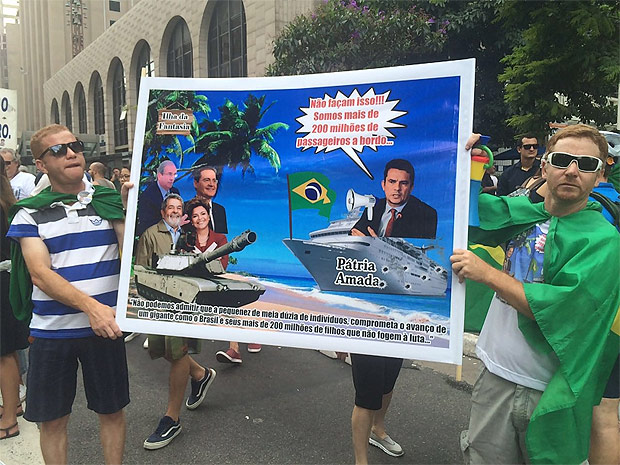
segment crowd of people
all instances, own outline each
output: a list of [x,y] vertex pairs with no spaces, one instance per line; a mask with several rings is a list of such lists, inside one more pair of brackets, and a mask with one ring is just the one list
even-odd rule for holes
[[[460,281],[470,280],[486,284],[494,293],[476,350],[484,368],[473,390],[469,429],[462,434],[461,443],[465,463],[580,463],[618,463],[620,447],[618,428],[618,335],[612,335],[620,301],[620,238],[613,215],[605,217],[599,203],[589,202],[593,189],[617,202],[618,194],[606,180],[613,165],[605,138],[588,125],[575,125],[558,132],[548,141],[542,160],[538,158],[538,138],[527,135],[518,140],[519,161],[494,181],[494,172],[487,172],[479,202],[480,227],[474,231],[476,242],[506,247],[506,265],[498,271],[467,250],[453,250],[451,268]],[[67,426],[76,390],[77,365],[81,364],[88,407],[98,414],[105,463],[122,463],[126,426],[124,408],[129,402],[129,383],[124,337],[115,319],[125,212],[129,190],[133,188],[128,168],[118,169],[108,181],[104,164],[93,162],[87,172],[82,143],[65,126],[53,124],[33,134],[30,147],[41,179],[21,175],[16,153],[0,149],[0,215],[2,264],[11,261],[11,271],[1,267],[2,302],[0,384],[3,400],[0,441],[20,434],[16,417],[22,413],[19,390],[20,366],[18,352],[30,347],[24,419],[40,423],[40,446],[45,463],[67,463]],[[215,202],[220,175],[215,167],[199,166],[192,172],[195,195],[186,201],[175,186],[177,166],[170,159],[159,164],[155,177],[138,196],[135,266],[154,268],[159,256],[174,251],[205,252],[226,244],[228,229],[225,207]],[[367,464],[369,444],[391,456],[400,457],[406,452],[386,431],[385,421],[403,359],[351,353],[355,398],[351,423],[355,463]],[[191,355],[200,352],[200,341],[174,336],[147,335],[150,358],[164,358],[170,363],[168,402],[163,418],[144,443],[146,450],[166,447],[181,432],[180,411],[197,409],[217,375],[215,368],[200,365]],[[408,160],[396,159],[387,163],[381,185],[386,197],[379,200],[374,220],[365,213],[351,231],[351,235],[434,238],[436,233],[437,211],[412,195],[416,173]],[[242,364],[239,343],[232,341],[215,356],[219,362]],[[465,148],[475,154],[478,135],[472,135]],[[249,353],[261,351],[259,344],[248,344]],[[218,259],[222,270],[228,266],[227,255]],[[191,393],[185,399],[188,379]]]

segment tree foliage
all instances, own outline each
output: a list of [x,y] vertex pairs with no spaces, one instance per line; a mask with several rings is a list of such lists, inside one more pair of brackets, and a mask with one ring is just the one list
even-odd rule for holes
[[547,123],[577,117],[583,121],[604,125],[614,121],[616,110],[607,98],[616,94],[620,77],[620,66],[618,42],[619,35],[620,13],[617,1],[597,1],[550,2],[509,2],[502,8],[500,17],[506,26],[526,25],[521,41],[503,61],[506,66],[499,79],[506,85],[505,97],[514,116],[509,118],[509,124],[520,132],[549,132]]
[[446,25],[438,23],[436,19],[410,1],[388,0],[330,0],[320,5],[312,14],[299,16],[286,26],[283,32],[274,42],[275,62],[267,68],[267,75],[282,75],[305,74],[402,65],[427,61],[441,48],[446,36]]
[[263,127],[259,126],[264,115],[275,102],[265,106],[265,96],[257,97],[251,94],[245,99],[242,109],[228,99],[223,106],[219,107],[220,119],[213,121],[206,120],[200,125],[201,135],[197,141],[196,151],[203,154],[193,165],[197,166],[206,164],[217,166],[227,166],[234,169],[241,165],[243,176],[248,170],[252,173],[251,156],[255,154],[268,160],[271,165],[277,172],[281,165],[280,158],[276,150],[271,146],[276,132],[281,129],[288,130],[288,125],[281,122],[273,123]]
[[472,58],[476,58],[475,99],[474,128],[487,134],[492,134],[491,147],[512,146],[514,138],[514,130],[508,126],[506,122],[510,115],[510,111],[504,99],[504,85],[496,78],[503,70],[501,59],[511,52],[513,43],[520,37],[519,28],[507,29],[496,19],[503,4],[503,0],[449,1],[433,1],[428,4],[429,11],[447,24],[447,39],[442,50],[437,55],[436,60],[450,60]]
[[[189,135],[185,136],[157,134],[158,111],[164,109],[183,109],[190,108],[195,112],[207,116],[210,111],[207,97],[190,91],[151,90],[150,99],[148,104],[144,140],[144,152],[143,159],[148,161],[144,167],[141,182],[147,180],[154,174],[160,163],[174,155],[182,164],[185,154],[194,151],[196,141],[199,137],[200,131],[196,118],[194,118]],[[180,139],[181,137],[185,138],[188,146],[184,149]]]
[[[160,164],[167,159],[175,159],[177,165],[184,166],[183,159],[191,153],[195,159],[189,168],[179,169],[182,178],[188,175],[192,170],[201,166],[227,166],[234,169],[241,165],[243,176],[248,171],[253,172],[251,161],[252,155],[257,155],[268,160],[271,165],[277,172],[281,165],[278,153],[271,145],[278,130],[288,128],[287,124],[279,122],[260,127],[262,118],[275,102],[265,106],[265,95],[257,97],[251,94],[247,96],[241,108],[226,98],[225,104],[219,107],[220,120],[207,118],[211,110],[206,96],[192,91],[152,90],[148,107],[144,143],[144,164],[141,182],[145,182],[153,175]],[[162,109],[193,109],[194,116],[189,135],[171,135],[157,134],[158,111]]]
[[620,77],[618,44],[620,17],[616,1],[533,1],[493,0],[462,1],[436,0],[327,0],[312,13],[298,17],[288,25],[274,42],[275,61],[267,70],[268,75],[288,75],[393,66],[450,59],[476,58],[476,83],[474,128],[493,135],[493,145],[511,145],[515,135],[527,132],[549,133],[547,123],[573,116],[602,125],[614,120],[614,110],[606,98],[616,95]]

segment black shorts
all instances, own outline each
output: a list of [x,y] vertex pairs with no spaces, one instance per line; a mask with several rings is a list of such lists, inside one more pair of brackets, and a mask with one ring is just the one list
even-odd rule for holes
[[129,402],[128,374],[124,339],[120,338],[113,340],[96,336],[86,338],[58,339],[35,338],[29,349],[29,369],[27,379],[28,388],[24,418],[32,422],[42,422],[55,420],[71,413],[72,407],[76,392],[78,360],[82,369],[83,379],[88,408],[100,414],[112,414],[124,408]]
[[620,356],[619,356],[613,368],[608,382],[604,392],[603,397],[615,399],[620,398]]
[[393,389],[402,365],[403,359],[378,356],[355,354],[351,354],[351,359],[353,379],[355,390],[355,405],[369,410],[381,410],[382,402],[383,395],[390,393]]

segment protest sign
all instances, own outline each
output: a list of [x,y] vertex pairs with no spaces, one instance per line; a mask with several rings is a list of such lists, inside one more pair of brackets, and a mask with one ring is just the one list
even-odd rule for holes
[[[454,247],[466,248],[469,177],[469,156],[463,147],[472,129],[474,60],[465,60],[382,69],[288,77],[217,79],[144,78],[141,83],[132,166],[133,181],[140,181],[129,200],[117,315],[120,326],[129,331],[424,359],[461,364],[464,288],[452,279],[449,257]],[[162,199],[162,184],[157,185],[156,169],[169,159],[177,170],[174,186],[186,203],[196,195],[192,169],[213,165],[219,172],[211,214],[215,230],[227,231],[227,250],[198,254],[199,207],[192,211],[180,243],[186,251],[149,257],[132,266],[135,223],[148,227],[162,217],[151,199]],[[350,235],[352,229],[364,235]]]

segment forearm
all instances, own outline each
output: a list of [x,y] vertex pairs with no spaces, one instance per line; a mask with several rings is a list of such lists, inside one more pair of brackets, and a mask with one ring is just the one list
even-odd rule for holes
[[124,228],[125,224],[124,220],[113,220],[112,223],[117,239],[119,247],[119,252],[123,253],[122,252],[124,237],[124,233],[125,229]]
[[519,312],[531,319],[535,319],[526,297],[523,284],[519,281],[502,271],[489,266],[489,270],[485,274],[486,278],[481,282],[495,291],[499,297],[505,301]]
[[497,269],[485,262],[471,251],[460,249],[456,249],[450,259],[453,271],[458,277],[460,282],[469,279],[484,284],[492,289],[504,300],[518,311],[530,319],[534,319],[533,315],[525,294],[524,288],[522,283],[502,271]]
[[94,307],[99,304],[95,299],[89,296],[75,287],[68,281],[51,269],[39,267],[30,270],[32,282],[43,292],[52,299],[61,303],[90,315]]
[[105,305],[78,289],[52,269],[49,252],[43,241],[38,237],[24,237],[19,240],[25,262],[30,274],[33,284],[52,299],[63,304],[81,311],[87,314],[91,327],[97,336],[115,338],[120,337],[122,333],[115,321],[115,310],[111,307]]

